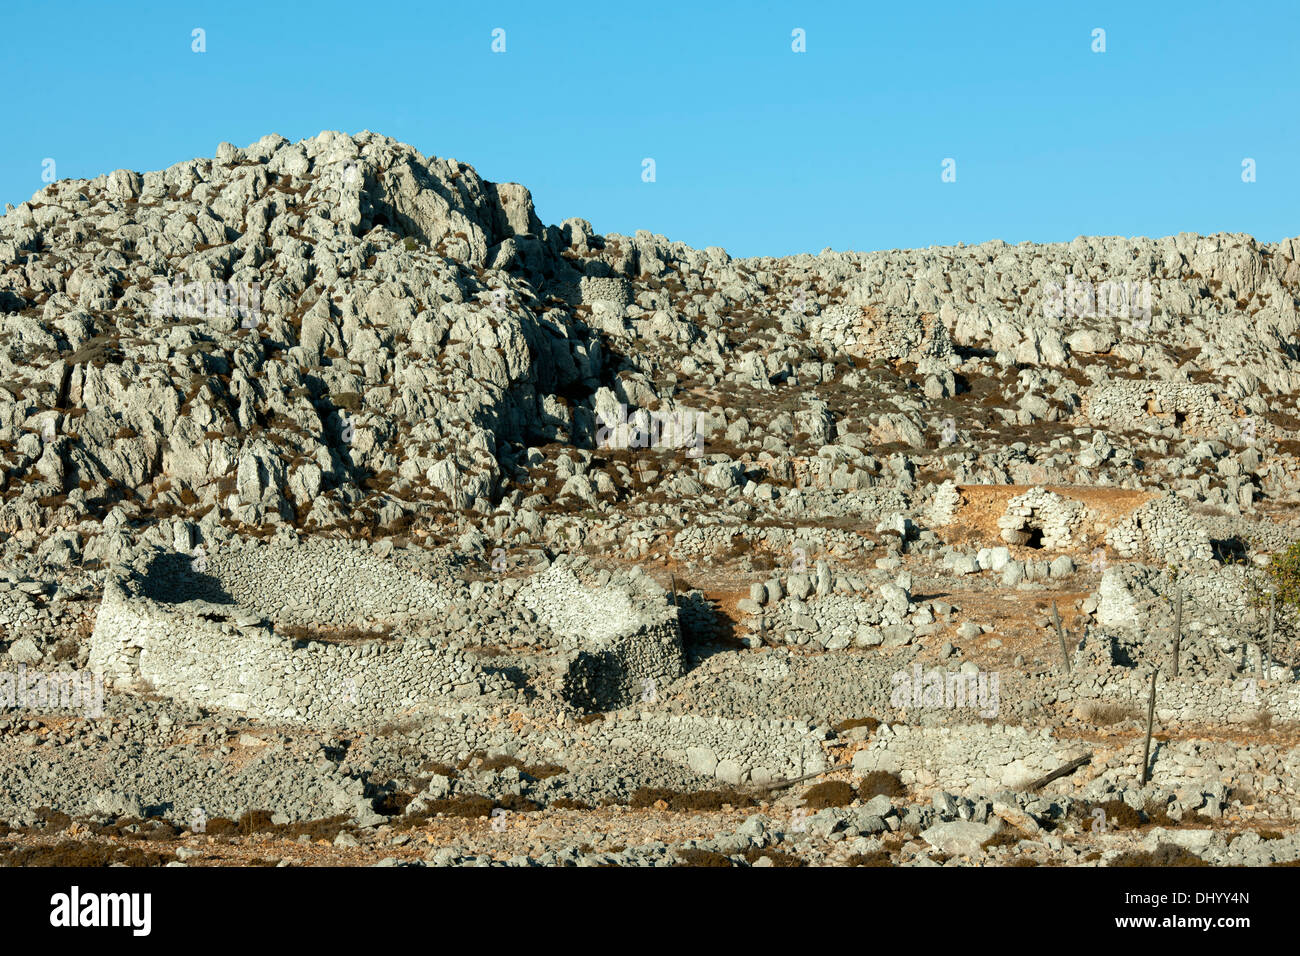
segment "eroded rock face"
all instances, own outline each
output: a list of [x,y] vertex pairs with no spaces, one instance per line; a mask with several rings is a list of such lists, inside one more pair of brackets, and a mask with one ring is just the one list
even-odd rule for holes
[[[1017,363],[1022,369],[994,409],[1004,424],[1085,423],[1103,432],[1138,428],[1158,443],[1193,437],[1234,447],[1287,437],[1264,413],[1263,389],[1283,393],[1298,385],[1285,344],[1297,326],[1295,240],[1262,247],[1244,236],[1077,240],[1066,245],[977,247],[739,260],[648,234],[600,236],[585,219],[542,225],[524,186],[486,182],[464,163],[432,157],[380,135],[326,132],[296,144],[274,135],[162,170],[55,183],[0,220],[0,440],[11,442],[0,526],[25,531],[77,523],[79,504],[33,511],[32,502],[64,496],[114,503],[121,486],[169,511],[230,526],[287,523],[352,530],[351,521],[401,528],[434,510],[452,538],[530,485],[522,473],[557,465],[528,451],[552,441],[590,452],[610,399],[634,415],[698,413],[732,449],[711,455],[708,485],[722,493],[744,495],[752,473],[778,479],[762,493],[780,506],[782,479],[843,492],[861,492],[879,480],[865,444],[960,449],[971,434],[969,418],[945,407],[978,379]],[[920,394],[901,394],[852,416],[826,398],[750,421],[739,408],[692,408],[692,396],[718,383],[768,393],[790,386],[862,388],[869,368],[915,366]],[[1217,488],[1179,487],[1178,492],[1249,511],[1264,481],[1285,489],[1297,479],[1279,463],[1243,459]],[[1053,297],[1066,280],[1087,287],[1150,285],[1154,311],[1115,313],[1106,294],[1068,302]],[[952,466],[957,481],[1034,480],[1033,463],[1003,451]],[[1141,470],[1132,450],[1096,442],[1078,453],[1073,481],[1105,462],[1124,480]],[[568,483],[567,496],[589,504],[617,501],[629,483],[614,472]],[[500,538],[530,540],[549,520],[512,500]],[[658,481],[675,497],[689,498],[699,477],[669,471]],[[915,467],[908,464],[886,478],[906,493]]]

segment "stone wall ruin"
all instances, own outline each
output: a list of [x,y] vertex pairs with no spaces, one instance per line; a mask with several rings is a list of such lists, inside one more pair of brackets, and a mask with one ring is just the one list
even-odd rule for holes
[[115,687],[141,690],[267,719],[355,726],[425,713],[460,711],[525,694],[552,694],[585,711],[629,704],[650,680],[659,688],[682,674],[683,656],[676,610],[652,581],[583,582],[569,566],[555,566],[530,579],[518,592],[516,607],[531,613],[538,626],[533,634],[521,619],[518,638],[527,648],[513,674],[454,644],[440,642],[434,625],[454,607],[471,610],[483,586],[466,587],[449,566],[413,549],[399,549],[382,558],[363,545],[335,540],[244,542],[199,559],[155,546],[142,549],[111,572],[91,640],[90,665]]

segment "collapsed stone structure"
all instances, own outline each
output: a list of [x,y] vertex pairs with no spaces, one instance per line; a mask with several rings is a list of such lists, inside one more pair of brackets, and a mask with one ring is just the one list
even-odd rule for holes
[[1112,565],[1104,570],[1093,600],[1098,624],[1107,628],[1132,628],[1144,632],[1154,623],[1163,626],[1169,625],[1176,596],[1181,592],[1185,603],[1186,631],[1202,630],[1200,619],[1235,632],[1246,628],[1251,615],[1251,597],[1263,584],[1252,578],[1252,573],[1242,566],[1221,566],[1214,564],[1186,567],[1171,566],[1160,568],[1135,562]]
[[1207,384],[1143,379],[1111,381],[1088,389],[1083,397],[1081,416],[1095,427],[1111,429],[1145,431],[1172,427],[1187,436],[1209,437],[1238,442],[1246,442],[1273,433],[1272,425],[1263,419],[1246,419],[1242,410],[1218,389]]
[[933,495],[926,512],[927,523],[933,527],[942,527],[948,525],[953,519],[963,502],[963,498],[958,487],[955,482],[948,480],[941,484]]
[[1086,507],[1081,503],[1040,487],[1036,487],[1009,500],[1004,514],[997,522],[1003,540],[1013,545],[1025,545],[1053,550],[1063,549],[1073,546],[1087,513]]
[[664,592],[652,580],[638,576],[658,602],[627,590],[586,588],[569,568],[554,567],[530,580],[516,600],[534,613],[576,654],[567,660],[563,678],[563,696],[577,707],[588,710],[625,706],[639,699],[657,696],[660,689],[683,673],[683,652],[676,608],[662,601]]
[[915,361],[922,373],[947,370],[949,357],[954,354],[954,346],[948,330],[936,316],[924,316],[914,311],[888,307],[864,309],[854,304],[837,304],[806,320],[809,327],[831,344],[844,349],[848,354],[870,360],[877,359]]
[[618,277],[583,276],[580,281],[581,303],[586,305],[605,304],[617,309],[624,307],[632,301],[629,283],[625,279]]
[[1213,553],[1207,533],[1192,514],[1184,500],[1171,492],[1144,503],[1111,527],[1106,536],[1107,544],[1121,555],[1127,557],[1146,555],[1158,561],[1181,562],[1202,562],[1212,559]]
[[[568,569],[550,568],[522,588],[518,603],[548,624],[542,645],[529,647],[519,658],[526,680],[512,680],[504,667],[489,666],[463,648],[431,640],[431,624],[474,593],[453,576],[448,565],[394,552],[382,560],[363,546],[328,540],[286,541],[265,544],[249,542],[197,558],[158,548],[145,548],[111,572],[90,642],[90,666],[117,687],[150,688],[163,695],[261,718],[357,726],[417,713],[427,714],[532,693],[553,693],[582,711],[624,706],[649,681],[667,683],[682,673],[683,656],[675,608],[652,589],[588,588]],[[520,643],[536,645],[538,636],[519,634]]]

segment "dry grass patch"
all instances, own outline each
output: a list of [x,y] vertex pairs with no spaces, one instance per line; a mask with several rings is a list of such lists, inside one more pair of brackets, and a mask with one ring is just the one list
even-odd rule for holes
[[634,809],[668,809],[676,811],[704,811],[719,810],[726,806],[743,808],[757,805],[753,797],[748,794],[733,790],[715,790],[684,793],[665,788],[642,787],[633,792],[629,799],[628,806]]
[[819,809],[848,806],[856,798],[856,793],[851,784],[843,781],[824,781],[809,788],[803,795],[803,807]]
[[878,795],[883,795],[893,797],[906,795],[906,788],[897,774],[886,771],[871,771],[858,782],[858,794],[860,799],[867,800]]
[[1109,865],[1113,867],[1206,867],[1210,864],[1181,847],[1171,844],[1162,843],[1153,851],[1134,851],[1122,853],[1115,857]]

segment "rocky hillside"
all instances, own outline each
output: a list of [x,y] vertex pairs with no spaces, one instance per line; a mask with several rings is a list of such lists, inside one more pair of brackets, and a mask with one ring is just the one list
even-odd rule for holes
[[[1243,234],[737,259],[648,234],[601,236],[582,218],[543,226],[527,191],[374,134],[325,134],[294,144],[277,135],[166,169],[54,183],[0,219],[0,861],[88,861],[215,862],[639,865],[1293,863],[1299,855],[1300,627],[1261,597],[1257,567],[1297,533],[1300,239],[1261,245]],[[1157,749],[1141,764],[1151,669],[1160,670]],[[56,689],[75,678],[89,689],[78,714]],[[14,692],[30,679],[50,691],[43,700]]]
[[[266,535],[277,525],[457,543],[467,551],[607,538],[612,546],[636,547],[637,533],[765,512],[829,517],[858,513],[888,491],[890,512],[925,506],[941,482],[1080,482],[1172,488],[1190,500],[1236,513],[1293,497],[1297,484],[1294,396],[1300,240],[1260,245],[1244,234],[1138,239],[1080,238],[1066,245],[1006,245],[738,260],[648,234],[600,236],[581,218],[543,226],[523,186],[489,183],[461,162],[431,158],[381,135],[324,133],[295,144],[275,135],[160,171],[56,182],[0,219],[0,442],[4,480],[0,522],[10,557],[34,549],[47,563],[112,562],[138,537],[194,547],[227,531]],[[698,432],[701,456],[664,442],[640,455],[595,446],[603,422],[685,417]]]

